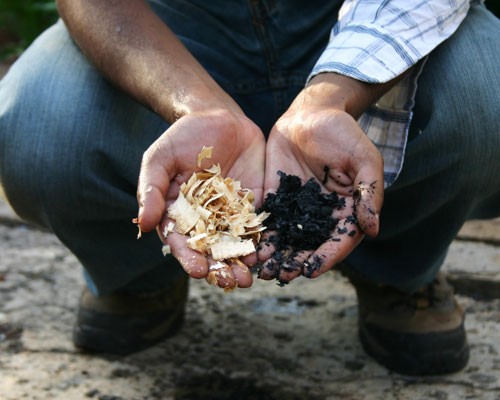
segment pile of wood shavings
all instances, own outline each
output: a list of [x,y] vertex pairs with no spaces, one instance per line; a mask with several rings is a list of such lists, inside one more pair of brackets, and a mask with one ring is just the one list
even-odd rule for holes
[[[168,216],[176,222],[167,226],[163,233],[165,237],[172,231],[191,236],[187,241],[188,247],[201,253],[210,256],[214,261],[229,262],[238,258],[255,252],[256,246],[260,239],[261,234],[266,228],[262,223],[270,214],[266,212],[256,213],[253,203],[254,197],[252,190],[241,188],[240,181],[222,177],[220,165],[216,164],[209,168],[202,171],[193,173],[189,180],[181,185],[178,198],[168,209]],[[201,167],[201,163],[204,158],[211,158],[211,148],[204,147],[198,158],[198,166]]]

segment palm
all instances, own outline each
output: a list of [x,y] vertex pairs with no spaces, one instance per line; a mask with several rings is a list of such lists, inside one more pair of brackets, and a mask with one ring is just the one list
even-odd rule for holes
[[[243,186],[254,191],[257,207],[260,203],[263,192],[265,141],[261,132],[253,123],[244,117],[235,118],[227,114],[221,115],[203,115],[183,117],[171,126],[148,150],[144,155],[138,187],[138,198],[140,206],[139,223],[141,230],[148,231],[157,228],[161,239],[170,245],[172,253],[192,277],[199,278],[207,277],[210,265],[214,262],[203,255],[188,248],[185,236],[173,233],[166,239],[161,235],[167,222],[166,209],[177,197],[180,185],[199,169],[197,162],[198,156],[203,146],[214,147],[211,158],[203,161],[202,168],[207,168],[214,164],[220,164],[223,175],[241,181]],[[217,285],[223,287],[250,286],[252,281],[251,274],[245,265],[237,264],[228,267],[216,280]],[[246,258],[246,264],[253,264],[256,260],[255,256]]]
[[[275,126],[271,134],[267,145],[265,187],[266,192],[275,192],[279,185],[278,170],[301,177],[303,183],[313,177],[321,184],[322,190],[326,192],[335,191],[346,198],[346,208],[334,211],[333,217],[339,220],[338,229],[332,232],[332,238],[321,245],[314,251],[303,252],[294,259],[307,266],[315,265],[313,268],[298,270],[282,269],[272,258],[274,249],[264,246],[264,250],[259,253],[259,259],[266,262],[260,276],[266,279],[278,278],[283,281],[288,281],[303,273],[308,276],[315,277],[329,269],[348,255],[362,239],[364,233],[376,235],[378,228],[378,220],[374,221],[375,215],[381,208],[383,184],[382,165],[379,153],[350,116],[326,110],[318,113],[287,113]],[[357,200],[354,197],[359,184],[374,184],[375,189],[373,193]],[[360,229],[351,229],[351,223],[355,203]]]
[[[207,168],[216,163],[220,165],[224,176],[230,177],[242,181],[242,186],[254,190],[256,200],[260,201],[262,197],[264,156],[265,142],[260,130],[248,120],[244,120],[236,126],[232,124],[225,124],[221,121],[213,121],[212,126],[209,121],[202,120],[182,121],[183,125],[188,125],[190,127],[180,126],[173,132],[167,131],[166,145],[170,147],[171,158],[175,164],[176,175],[171,182],[167,195],[167,203],[177,198],[179,184],[187,180],[193,172],[199,170],[197,163],[197,158],[203,146],[213,147],[211,158],[203,161],[201,167]],[[189,129],[190,133],[185,133]]]

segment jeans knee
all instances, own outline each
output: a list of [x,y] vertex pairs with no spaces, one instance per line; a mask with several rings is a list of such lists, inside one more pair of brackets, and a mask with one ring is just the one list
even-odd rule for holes
[[490,171],[498,170],[498,154],[500,154],[500,120],[498,116],[498,105],[500,101],[500,82],[498,78],[498,66],[500,62],[500,54],[497,50],[500,46],[500,22],[482,6],[476,5],[472,7],[467,17],[454,35],[430,54],[419,81],[414,117],[414,128],[433,135],[431,142],[434,147],[442,150],[441,156],[455,159],[457,163],[457,172],[469,176],[473,182],[496,182]]

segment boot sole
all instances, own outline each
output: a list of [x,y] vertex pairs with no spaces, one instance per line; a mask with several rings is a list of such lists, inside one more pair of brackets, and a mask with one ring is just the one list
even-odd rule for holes
[[359,337],[365,351],[379,363],[389,369],[401,374],[418,376],[448,374],[460,371],[467,365],[469,358],[469,347],[467,343],[466,335],[463,325],[451,331],[422,334],[402,333],[385,330],[372,325],[360,324]]
[[86,311],[81,309],[77,320],[84,321],[92,321],[92,324],[80,323],[76,323],[73,330],[73,342],[75,347],[85,352],[94,353],[103,353],[121,355],[127,355],[142,350],[160,342],[178,332],[182,325],[184,320],[184,310],[183,307],[165,317],[165,316],[156,317],[149,320],[147,328],[137,320],[143,321],[143,316],[141,319],[112,317],[108,315],[85,315]]

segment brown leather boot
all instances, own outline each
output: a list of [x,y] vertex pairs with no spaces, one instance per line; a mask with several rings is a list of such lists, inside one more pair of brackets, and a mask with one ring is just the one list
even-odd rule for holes
[[182,276],[178,283],[167,290],[141,293],[127,292],[118,292],[107,296],[96,297],[86,287],[83,291],[73,332],[73,341],[76,347],[88,352],[95,352],[124,355],[144,349],[174,334],[182,326],[188,292],[188,283],[187,276]]
[[359,336],[365,351],[383,366],[398,373],[410,375],[433,375],[457,372],[465,367],[469,358],[469,348],[464,327],[464,311],[455,299],[453,289],[447,282],[443,274],[439,273],[433,282],[412,294],[407,294],[388,286],[378,285],[350,272],[348,267],[344,267],[343,272],[352,282],[357,292],[359,316]]

